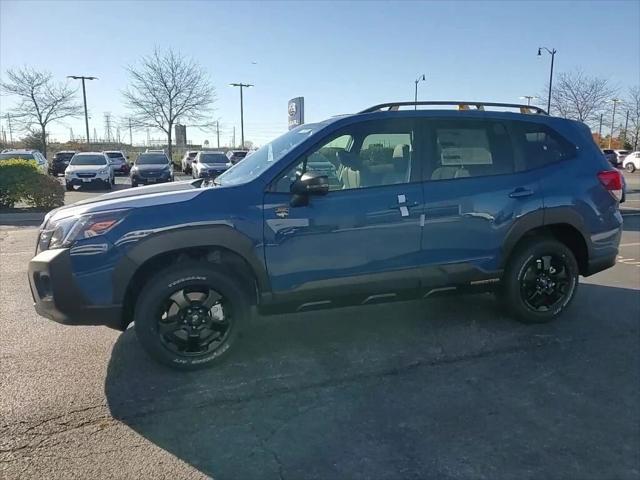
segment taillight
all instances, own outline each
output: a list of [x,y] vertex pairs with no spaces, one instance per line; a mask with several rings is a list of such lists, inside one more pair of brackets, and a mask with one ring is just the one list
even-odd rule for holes
[[622,176],[620,172],[616,170],[609,170],[605,171],[598,172],[598,177],[602,185],[619,201],[622,199],[623,191],[623,183]]

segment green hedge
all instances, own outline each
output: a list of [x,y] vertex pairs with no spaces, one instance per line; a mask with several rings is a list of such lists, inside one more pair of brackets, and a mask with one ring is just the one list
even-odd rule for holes
[[64,204],[64,189],[58,180],[40,173],[35,162],[30,160],[10,159],[0,161],[0,207],[7,208],[12,208],[16,203],[21,201],[32,207],[47,209],[57,208]]

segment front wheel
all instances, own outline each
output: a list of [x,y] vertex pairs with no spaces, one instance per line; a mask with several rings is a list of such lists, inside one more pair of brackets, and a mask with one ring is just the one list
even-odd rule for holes
[[534,237],[520,246],[509,260],[502,281],[502,298],[511,312],[523,323],[543,323],[552,321],[566,309],[574,298],[577,289],[579,272],[577,261],[570,249],[557,240],[543,237]]
[[187,264],[168,268],[160,272],[146,284],[136,304],[134,317],[136,334],[144,349],[156,360],[164,364],[178,369],[189,370],[208,366],[220,360],[237,341],[239,334],[249,317],[249,300],[238,282],[230,274],[210,265]]
[[630,162],[626,164],[625,168],[627,172],[632,173],[636,170],[635,164],[631,162]]

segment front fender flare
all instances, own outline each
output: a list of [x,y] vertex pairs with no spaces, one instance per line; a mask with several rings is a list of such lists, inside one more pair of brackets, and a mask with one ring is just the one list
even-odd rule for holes
[[255,247],[251,240],[245,235],[227,224],[183,227],[170,230],[165,230],[153,233],[136,243],[116,265],[113,278],[114,294],[114,300],[117,304],[122,302],[131,280],[138,269],[147,261],[166,252],[188,248],[207,247],[220,247],[233,252],[243,258],[254,272],[260,292],[270,292],[270,286],[264,261],[256,254]]

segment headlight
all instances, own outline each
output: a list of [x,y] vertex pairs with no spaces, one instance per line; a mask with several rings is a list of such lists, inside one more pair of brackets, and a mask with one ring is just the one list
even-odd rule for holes
[[102,169],[97,172],[99,175],[103,175],[108,173],[109,172],[109,168],[106,168]]
[[121,209],[109,211],[69,217],[53,221],[48,221],[39,236],[37,251],[38,253],[49,249],[70,247],[75,241],[105,234],[114,228],[124,217],[129,209]]

